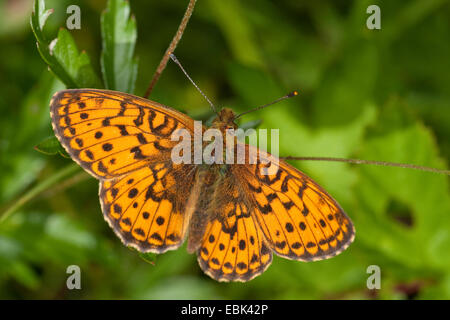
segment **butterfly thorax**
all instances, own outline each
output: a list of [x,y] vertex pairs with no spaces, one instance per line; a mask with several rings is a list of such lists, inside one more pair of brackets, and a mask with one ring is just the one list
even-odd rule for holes
[[[221,134],[222,140],[220,140],[223,145],[223,152],[222,159],[224,162],[225,156],[226,158],[227,140],[233,140],[227,142],[231,142],[234,147],[237,143],[237,138],[234,131],[239,127],[234,123],[235,116],[234,112],[228,108],[223,108],[218,114],[216,118],[212,122],[210,129],[214,129],[219,130]],[[210,141],[205,141],[203,146],[204,148],[212,142]],[[213,144],[219,142],[212,138]]]
[[223,108],[218,114],[218,116],[214,119],[212,123],[211,128],[218,129],[221,131],[224,136],[225,136],[226,130],[229,129],[236,129],[238,128],[236,124],[234,123],[235,115],[233,111],[231,109],[227,108]]

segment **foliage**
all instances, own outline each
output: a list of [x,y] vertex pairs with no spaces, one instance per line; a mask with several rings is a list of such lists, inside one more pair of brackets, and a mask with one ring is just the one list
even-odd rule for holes
[[[48,110],[51,95],[65,87],[107,88],[142,94],[174,33],[187,4],[179,1],[150,2],[113,0],[106,2],[80,1],[82,30],[65,30],[66,9],[70,1],[45,1],[54,11],[45,10],[44,1],[38,0],[33,6],[25,0],[22,7],[3,4],[0,13],[2,19],[18,10],[19,21],[0,31],[0,109],[3,115],[0,119],[0,216],[0,239],[0,298],[136,298],[140,299],[187,298],[340,299],[363,298],[398,299],[417,298],[450,299],[450,201],[448,177],[398,168],[355,166],[339,163],[292,162],[331,193],[355,222],[356,240],[344,253],[330,260],[304,263],[277,258],[263,275],[247,283],[217,283],[202,273],[194,256],[181,249],[156,256],[142,256],[122,245],[102,217],[97,195],[98,185],[67,158],[61,157],[62,148],[53,137]],[[241,125],[280,129],[280,151],[281,155],[347,157],[408,163],[444,168],[450,156],[450,93],[447,88],[450,81],[450,44],[446,38],[450,19],[449,2],[439,0],[393,1],[375,1],[382,9],[382,30],[368,30],[365,25],[366,9],[374,1],[267,1],[209,0],[199,2],[176,53],[197,83],[216,104],[228,106],[239,112],[268,102],[298,88],[300,96],[263,110],[243,116]],[[211,116],[208,105],[174,65],[170,62],[150,98],[206,120]],[[75,264],[82,269],[82,290],[66,290],[66,267]],[[366,286],[368,265],[380,265],[382,275],[381,290],[369,291]],[[30,14],[32,29],[27,23]]]
[[100,83],[91,66],[89,58],[85,52],[79,53],[74,40],[69,31],[65,29],[61,28],[58,33],[58,37],[49,43],[46,39],[44,35],[43,29],[46,21],[53,11],[51,10],[45,10],[45,2],[42,0],[35,1],[33,12],[31,16],[31,26],[37,41],[37,47],[43,59],[48,65],[50,69],[68,88],[93,87],[99,87]]
[[135,17],[128,18],[130,9],[127,2],[120,0],[108,1],[108,6],[101,16],[101,26],[103,45],[101,59],[102,73],[107,88],[124,92],[133,93],[138,68],[137,60],[133,58],[135,44],[137,36]]

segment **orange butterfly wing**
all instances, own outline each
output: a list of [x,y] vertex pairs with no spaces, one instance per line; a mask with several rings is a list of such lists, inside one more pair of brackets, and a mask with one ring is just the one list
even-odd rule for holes
[[[258,159],[255,164],[247,164],[234,167],[234,174],[241,177],[242,188],[246,188],[246,193],[253,204],[253,215],[256,219],[271,249],[278,255],[290,259],[306,261],[326,259],[338,254],[347,248],[354,238],[354,228],[351,221],[336,201],[324,190],[310,178],[285,162],[277,159],[266,153],[260,153]],[[255,147],[247,146],[249,151]]]
[[103,212],[107,221],[124,243],[144,252],[151,252],[160,253],[178,248],[184,242],[190,218],[185,214],[190,187],[194,181],[196,167],[192,166],[188,168],[184,165],[173,165],[169,163],[152,164],[130,173],[120,178],[100,182],[100,199]]
[[195,165],[174,165],[171,160],[171,150],[178,142],[169,140],[171,135],[177,129],[186,129],[193,133],[193,120],[182,113],[154,102],[131,95],[115,91],[88,89],[62,90],[54,95],[51,102],[52,124],[56,135],[71,157],[89,173],[100,180],[100,201],[105,218],[125,244],[133,246],[142,251],[162,252],[179,247],[184,241],[188,222],[185,213],[185,207],[195,175]]
[[219,281],[247,281],[264,272],[272,261],[272,253],[256,220],[246,199],[246,195],[241,192],[236,177],[230,174],[225,174],[217,179],[218,181],[210,207],[211,213],[207,222],[199,248],[197,252],[199,265],[206,274]]
[[193,132],[193,120],[182,113],[158,103],[120,92],[106,90],[86,89],[72,89],[57,92],[53,97],[51,103],[51,110],[52,124],[57,137],[70,155],[76,161],[87,171],[98,179],[107,179],[120,176],[140,168],[151,161],[158,162],[170,160],[170,151],[177,142],[169,140],[171,135],[177,129],[186,129]]

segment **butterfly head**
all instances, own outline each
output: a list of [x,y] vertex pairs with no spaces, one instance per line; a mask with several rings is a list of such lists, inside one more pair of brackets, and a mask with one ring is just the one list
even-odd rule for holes
[[218,116],[213,120],[212,124],[212,128],[218,129],[223,132],[224,132],[228,129],[237,129],[238,127],[234,122],[235,116],[234,112],[231,109],[227,108],[223,108],[218,114]]

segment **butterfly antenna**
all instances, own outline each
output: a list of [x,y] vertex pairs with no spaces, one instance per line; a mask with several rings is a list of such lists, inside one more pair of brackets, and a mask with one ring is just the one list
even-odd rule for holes
[[211,107],[213,111],[217,114],[218,114],[217,110],[214,105],[209,99],[196,84],[185,70],[181,64],[173,53],[170,53],[169,55],[172,60],[177,64],[185,75],[190,81],[194,86],[207,101]]
[[430,167],[416,165],[410,164],[389,162],[383,161],[378,161],[355,159],[340,158],[326,157],[298,157],[288,156],[286,157],[280,157],[281,159],[288,160],[296,160],[309,161],[307,160],[316,161],[322,161],[341,162],[353,164],[360,164],[381,166],[385,166],[405,168],[418,170],[440,174],[446,175],[450,175],[450,170],[439,169]]
[[298,91],[292,91],[284,96],[279,98],[272,102],[255,108],[244,112],[234,117],[234,119],[236,119],[248,113],[256,111],[267,107],[277,103],[281,101],[298,95]]

